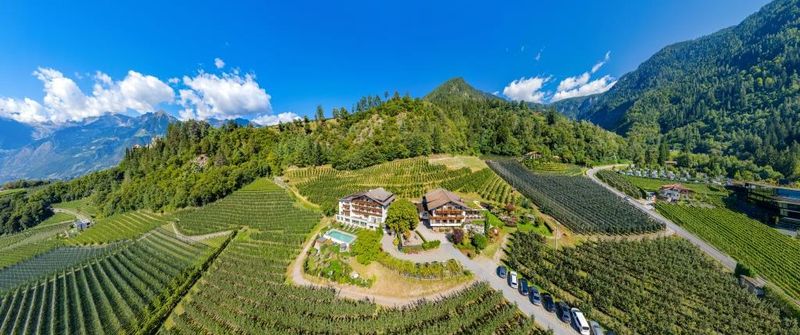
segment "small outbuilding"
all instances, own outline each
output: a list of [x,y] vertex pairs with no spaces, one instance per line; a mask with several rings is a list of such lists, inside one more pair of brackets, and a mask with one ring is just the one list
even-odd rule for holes
[[750,292],[758,297],[763,297],[764,293],[764,289],[766,285],[766,281],[762,278],[758,276],[754,277],[744,276],[746,275],[740,275],[739,280],[739,284]]

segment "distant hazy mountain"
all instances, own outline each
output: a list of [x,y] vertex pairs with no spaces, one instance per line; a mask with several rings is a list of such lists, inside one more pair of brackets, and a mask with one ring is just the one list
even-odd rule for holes
[[125,149],[137,145],[148,145],[154,136],[161,136],[165,134],[169,123],[176,120],[164,112],[158,112],[135,117],[120,115],[107,115],[70,124],[43,132],[43,137],[35,139],[35,128],[0,118],[0,129],[3,149],[0,153],[0,182],[21,178],[32,179],[60,179],[69,178],[116,165],[124,155]]
[[28,125],[9,119],[0,118],[0,152],[5,151],[3,150],[17,149],[30,143],[34,140],[35,129]]

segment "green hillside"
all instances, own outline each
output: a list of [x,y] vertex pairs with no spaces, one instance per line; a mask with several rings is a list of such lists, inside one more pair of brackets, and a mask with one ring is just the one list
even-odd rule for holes
[[724,154],[771,166],[786,176],[794,178],[800,177],[800,117],[797,112],[800,105],[800,30],[800,0],[777,0],[767,5],[738,25],[698,39],[670,45],[658,52],[632,72],[622,77],[612,89],[588,104],[581,105],[582,101],[566,101],[556,104],[557,108],[628,136],[633,145],[658,146],[660,133],[673,148],[718,156]]

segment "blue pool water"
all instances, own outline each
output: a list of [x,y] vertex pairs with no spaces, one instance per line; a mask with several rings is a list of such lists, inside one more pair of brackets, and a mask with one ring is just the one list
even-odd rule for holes
[[356,239],[355,235],[344,232],[337,229],[332,229],[325,233],[325,236],[329,238],[343,243],[350,244]]

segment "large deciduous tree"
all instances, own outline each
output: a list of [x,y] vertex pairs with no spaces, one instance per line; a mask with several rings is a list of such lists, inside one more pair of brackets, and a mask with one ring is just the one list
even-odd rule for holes
[[419,221],[418,216],[417,209],[415,205],[409,201],[404,199],[400,199],[392,203],[389,207],[386,222],[388,228],[398,233],[405,233],[416,228]]

